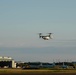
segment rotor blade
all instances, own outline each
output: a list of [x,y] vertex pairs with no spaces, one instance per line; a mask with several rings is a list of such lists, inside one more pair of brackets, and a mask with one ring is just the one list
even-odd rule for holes
[[51,35],[52,34],[54,33],[47,33]]

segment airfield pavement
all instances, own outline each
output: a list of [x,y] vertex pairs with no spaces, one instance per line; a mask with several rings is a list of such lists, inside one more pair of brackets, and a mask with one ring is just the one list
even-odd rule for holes
[[76,70],[29,70],[15,69],[0,69],[0,75],[76,75]]

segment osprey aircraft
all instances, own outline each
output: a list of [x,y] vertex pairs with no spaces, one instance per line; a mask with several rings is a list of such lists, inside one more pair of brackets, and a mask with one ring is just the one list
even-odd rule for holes
[[44,35],[46,36],[42,35],[42,33],[39,33],[39,38],[41,38],[45,40],[48,40],[53,38],[52,34],[51,36],[52,33],[48,33],[48,35]]

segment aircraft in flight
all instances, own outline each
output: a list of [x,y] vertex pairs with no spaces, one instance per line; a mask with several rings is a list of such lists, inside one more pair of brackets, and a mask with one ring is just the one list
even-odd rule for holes
[[48,35],[42,35],[42,33],[39,33],[39,38],[41,38],[45,40],[48,40],[53,38],[53,36],[51,34],[53,33],[48,33]]

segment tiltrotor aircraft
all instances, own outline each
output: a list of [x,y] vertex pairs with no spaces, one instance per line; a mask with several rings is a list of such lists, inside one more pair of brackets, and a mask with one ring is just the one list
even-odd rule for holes
[[46,36],[42,35],[42,33],[39,33],[39,38],[41,38],[45,40],[48,40],[53,38],[52,34],[51,36],[52,33],[48,33],[48,35],[44,35]]

